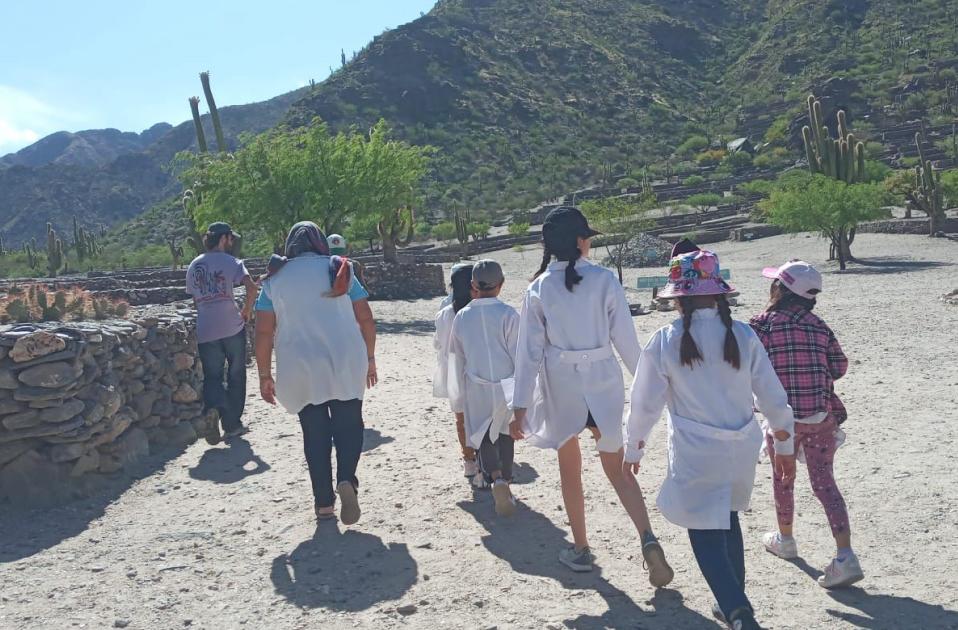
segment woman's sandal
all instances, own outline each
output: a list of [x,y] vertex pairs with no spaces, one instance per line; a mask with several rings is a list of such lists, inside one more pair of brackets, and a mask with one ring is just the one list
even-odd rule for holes
[[344,525],[353,525],[360,519],[361,511],[358,500],[356,489],[351,482],[346,481],[338,484],[337,491],[339,493],[341,504],[340,519]]

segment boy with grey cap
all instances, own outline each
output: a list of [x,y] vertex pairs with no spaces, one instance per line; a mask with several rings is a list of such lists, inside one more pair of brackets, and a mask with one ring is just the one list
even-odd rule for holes
[[464,414],[467,444],[479,452],[479,463],[487,481],[491,483],[497,514],[507,517],[515,513],[516,503],[509,485],[512,477],[514,453],[514,439],[509,435],[510,407],[514,385],[515,356],[518,339],[519,316],[516,310],[497,299],[505,279],[500,265],[492,260],[481,260],[473,266],[472,275],[473,300],[456,314],[450,336],[449,352],[452,359],[454,377],[448,385],[453,411]]

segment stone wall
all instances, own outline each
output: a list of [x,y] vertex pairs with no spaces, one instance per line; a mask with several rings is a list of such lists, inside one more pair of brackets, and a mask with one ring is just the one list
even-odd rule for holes
[[[860,223],[856,231],[862,233],[910,234],[929,235],[929,220],[925,217],[915,219],[893,219]],[[947,218],[938,226],[939,230],[946,233],[958,233],[958,218]]]
[[54,501],[67,499],[93,477],[109,475],[148,455],[152,449],[169,444],[183,445],[193,442],[203,425],[201,395],[201,367],[196,359],[195,325],[189,311],[143,316],[133,321],[91,322],[6,326],[0,328],[0,499],[33,502],[40,497]]
[[363,274],[372,300],[407,299],[419,299],[446,295],[443,269],[440,265],[418,264],[395,264],[381,262],[364,265]]

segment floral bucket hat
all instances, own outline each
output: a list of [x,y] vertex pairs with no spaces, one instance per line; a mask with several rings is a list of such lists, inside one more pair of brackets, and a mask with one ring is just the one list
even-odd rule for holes
[[656,294],[661,298],[674,298],[696,296],[717,295],[731,293],[734,289],[722,276],[718,257],[715,253],[705,250],[698,250],[679,255],[671,259],[668,284]]

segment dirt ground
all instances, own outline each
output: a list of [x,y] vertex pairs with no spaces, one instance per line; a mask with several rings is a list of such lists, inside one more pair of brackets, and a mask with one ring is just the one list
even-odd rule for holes
[[[94,497],[59,508],[27,511],[4,508],[0,518],[0,628],[272,628],[607,628],[688,629],[717,627],[710,615],[711,596],[694,563],[685,533],[652,512],[653,523],[677,575],[671,587],[656,592],[647,584],[637,538],[602,473],[589,439],[583,439],[589,528],[600,569],[588,575],[573,575],[555,560],[567,537],[554,453],[520,446],[517,453],[519,513],[508,521],[495,516],[488,492],[472,492],[462,477],[452,416],[445,401],[431,398],[433,319],[439,300],[373,303],[379,323],[380,386],[367,395],[365,455],[360,465],[362,520],[353,528],[330,522],[316,528],[297,419],[263,403],[251,387],[246,419],[253,432],[231,447],[197,443],[180,454],[157,454],[131,479],[122,479]],[[958,243],[915,236],[860,235],[855,252],[867,262],[839,275],[824,260],[828,247],[817,238],[783,236],[753,242],[714,244],[743,296],[735,316],[745,320],[763,306],[768,289],[759,269],[798,256],[827,269],[820,312],[836,332],[851,360],[850,372],[837,386],[849,410],[848,441],[837,456],[837,478],[849,504],[854,543],[867,576],[858,588],[829,594],[813,581],[830,558],[833,545],[821,507],[812,496],[805,472],[798,473],[796,530],[802,559],[789,564],[764,552],[759,537],[774,524],[769,464],[760,462],[751,512],[744,514],[749,595],[768,628],[958,628],[957,472],[950,462],[958,440],[957,308],[937,299],[957,286]],[[503,263],[508,279],[503,299],[517,306],[526,282],[542,257],[539,249],[491,254]],[[665,472],[665,430],[658,424],[639,478],[651,502]],[[633,320],[642,340],[673,317],[656,312]],[[625,284],[633,286],[638,275],[663,275],[665,270],[630,270]],[[650,294],[632,291],[632,301],[649,302]]]

